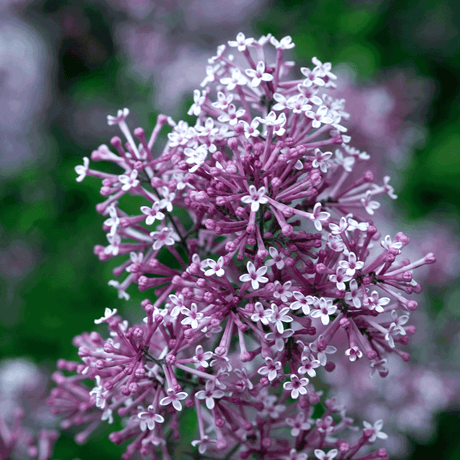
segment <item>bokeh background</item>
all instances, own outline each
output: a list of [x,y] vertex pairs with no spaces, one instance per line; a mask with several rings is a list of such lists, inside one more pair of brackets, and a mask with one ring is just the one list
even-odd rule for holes
[[[439,261],[415,277],[426,287],[417,312],[412,316],[420,331],[410,347],[413,359],[409,365],[394,364],[394,375],[386,381],[374,381],[348,405],[367,407],[364,417],[386,419],[393,458],[410,459],[436,458],[450,460],[460,459],[460,294],[459,277],[460,145],[459,89],[460,69],[460,2],[453,0],[317,0],[306,1],[240,0],[0,0],[0,411],[5,415],[18,402],[27,408],[30,427],[57,423],[42,404],[57,358],[77,359],[71,337],[92,328],[105,307],[117,308],[130,319],[136,318],[142,295],[131,289],[128,303],[116,298],[116,292],[107,285],[113,266],[99,262],[91,249],[105,240],[101,217],[94,212],[100,184],[90,179],[78,185],[74,168],[101,143],[107,143],[116,132],[106,124],[106,116],[124,107],[131,108],[130,125],[151,128],[159,112],[171,115],[177,120],[183,117],[192,100],[191,93],[205,76],[205,67],[216,46],[233,38],[240,31],[255,37],[270,32],[279,38],[290,34],[296,44],[292,57],[300,65],[308,66],[313,56],[332,63],[340,77],[338,93],[347,99],[354,145],[373,154],[382,175],[391,175],[400,199],[388,204],[381,223],[391,234],[402,230],[412,238],[412,257],[419,258],[429,251],[436,252]],[[121,451],[107,440],[107,432],[101,431],[85,446],[75,446],[71,434],[63,434],[57,444],[55,458],[118,459]],[[332,383],[340,393],[347,372],[343,370]]]

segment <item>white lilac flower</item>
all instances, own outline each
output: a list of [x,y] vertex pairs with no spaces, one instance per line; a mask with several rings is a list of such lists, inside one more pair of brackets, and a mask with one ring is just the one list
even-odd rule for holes
[[374,310],[378,312],[378,313],[382,313],[384,310],[384,308],[382,308],[390,303],[390,299],[386,297],[380,298],[379,299],[379,295],[377,291],[373,291],[370,296],[367,297],[364,301],[364,306],[370,310]]
[[254,42],[254,38],[246,38],[244,34],[242,32],[238,33],[236,37],[236,41],[228,41],[229,46],[231,47],[235,47],[241,52],[246,50],[248,46],[251,46]]
[[141,205],[140,210],[146,217],[145,221],[146,225],[152,225],[155,221],[156,220],[162,221],[165,217],[164,213],[160,211],[160,202],[155,202],[153,203],[151,207],[146,206],[142,206]]
[[330,215],[331,214],[327,212],[321,211],[321,203],[317,202],[314,207],[313,212],[309,214],[309,219],[313,221],[314,224],[317,231],[321,231],[323,223],[324,223],[329,219]]
[[321,318],[322,325],[328,325],[330,321],[330,315],[334,315],[337,310],[337,306],[333,305],[333,301],[330,299],[320,298],[315,310],[311,311],[310,316],[314,318]]
[[314,305],[315,301],[315,298],[311,296],[306,296],[302,294],[302,293],[298,291],[293,291],[293,295],[296,300],[290,304],[290,309],[296,311],[294,310],[302,309],[303,314],[306,316],[310,314],[310,307]]
[[290,310],[287,306],[280,309],[278,305],[271,303],[271,314],[269,318],[269,321],[274,324],[279,333],[282,334],[284,330],[283,322],[293,322],[293,318],[287,315]]
[[238,123],[240,118],[241,118],[245,115],[246,111],[243,109],[239,109],[237,110],[234,104],[230,104],[227,110],[227,111],[228,112],[223,114],[218,117],[218,121],[222,123],[228,123],[231,125],[229,126],[234,126]]
[[117,314],[117,310],[116,308],[112,310],[111,309],[106,307],[104,311],[104,316],[98,319],[94,320],[94,323],[97,324],[102,324],[100,323],[105,322],[109,319]]
[[248,81],[246,77],[242,74],[240,69],[238,68],[233,68],[231,77],[225,77],[220,79],[221,84],[226,86],[227,91],[231,91],[235,89],[237,85],[238,86],[242,86],[246,85]]
[[310,360],[310,358],[304,355],[303,354],[301,360],[302,366],[299,367],[298,372],[299,373],[303,375],[306,373],[312,378],[316,376],[316,372],[315,369],[321,366],[320,361],[314,359]]
[[312,427],[310,419],[305,420],[305,413],[300,411],[295,418],[286,418],[286,424],[292,427],[291,432],[291,436],[296,437],[303,431],[307,431]]
[[184,149],[184,153],[187,157],[186,162],[187,164],[192,165],[189,170],[191,172],[195,172],[199,167],[203,165],[207,157],[208,153],[206,145],[203,144],[195,149],[189,148],[188,147]]
[[266,190],[264,186],[260,187],[258,191],[254,185],[249,185],[249,195],[243,196],[241,199],[242,203],[251,204],[251,212],[256,212],[260,209],[260,204],[265,204],[269,202],[266,196],[265,198]]
[[292,38],[290,36],[286,36],[282,38],[282,39],[278,41],[275,37],[271,36],[270,39],[270,43],[278,49],[284,50],[289,49],[295,48],[295,44],[292,42]]
[[201,113],[202,109],[201,107],[205,102],[207,95],[206,91],[202,91],[202,93],[197,89],[195,89],[193,95],[194,102],[188,111],[188,115],[193,115],[197,116]]
[[345,300],[348,301],[352,301],[354,307],[357,308],[361,308],[361,303],[362,291],[357,282],[354,278],[353,280],[351,280],[349,285],[350,291],[345,293]]
[[356,346],[352,346],[352,347],[348,349],[345,351],[345,355],[348,356],[350,361],[353,362],[362,357],[363,355],[362,351]]
[[196,303],[192,303],[190,309],[186,307],[185,306],[181,308],[181,312],[185,317],[186,318],[182,319],[181,324],[186,325],[191,325],[192,329],[197,329],[200,321],[203,319],[204,315],[202,312],[198,312]]
[[155,240],[152,246],[154,250],[158,250],[165,246],[171,246],[175,244],[175,242],[179,240],[179,238],[172,228],[164,227],[159,230],[150,233],[150,236]]
[[253,263],[250,260],[247,264],[247,269],[248,273],[240,276],[239,280],[243,282],[249,282],[250,280],[253,290],[259,289],[259,283],[268,283],[268,278],[264,276],[267,271],[267,266],[262,266],[256,269]]
[[265,264],[265,265],[269,267],[275,265],[280,271],[285,265],[284,256],[283,254],[278,252],[278,250],[274,247],[270,247],[269,249],[269,253],[271,257]]
[[380,203],[376,201],[372,200],[372,195],[371,191],[367,191],[365,197],[361,198],[361,201],[364,207],[368,214],[373,215],[374,215],[374,210],[379,208],[380,207]]
[[281,370],[281,362],[277,361],[275,361],[270,357],[269,356],[265,358],[265,366],[263,366],[258,369],[258,373],[261,375],[265,376],[266,375],[269,381],[272,381],[277,377]]
[[215,389],[215,384],[213,380],[208,380],[205,385],[205,390],[198,391],[195,395],[197,399],[201,400],[205,400],[206,407],[210,410],[214,409],[215,405],[215,399],[221,399],[225,394],[221,389]]
[[118,180],[122,184],[122,189],[123,191],[127,191],[138,186],[139,184],[139,180],[137,180],[138,172],[136,169],[133,169],[130,174],[129,176],[125,175],[122,175],[118,176]]
[[252,87],[258,87],[262,81],[268,82],[273,80],[273,75],[265,72],[265,65],[263,61],[259,61],[257,65],[255,70],[253,69],[245,69],[246,75],[253,79],[250,82]]
[[89,168],[89,158],[84,156],[83,161],[84,165],[77,165],[75,168],[75,172],[79,175],[76,179],[77,182],[82,182],[86,176],[88,172]]
[[254,306],[254,312],[251,316],[251,320],[255,322],[260,322],[265,325],[268,325],[272,314],[272,310],[266,309],[264,307],[261,302],[256,302]]
[[212,259],[207,259],[206,261],[209,268],[209,269],[205,270],[205,276],[211,276],[215,275],[219,277],[221,277],[225,275],[224,264],[224,259],[225,258],[221,257],[217,260],[217,262]]
[[172,404],[174,408],[178,411],[182,411],[182,405],[180,401],[186,399],[189,395],[185,392],[180,392],[176,393],[173,388],[168,388],[167,392],[167,396],[165,397],[160,400],[160,405],[165,406],[171,404]]
[[195,356],[193,358],[193,362],[194,362],[196,366],[200,366],[206,368],[210,365],[206,362],[213,357],[213,353],[209,351],[205,352],[204,353],[202,345],[197,345],[195,352]]
[[363,421],[364,429],[370,432],[371,432],[371,436],[369,437],[368,442],[372,443],[376,441],[378,439],[387,439],[388,435],[385,433],[381,431],[383,427],[383,420],[377,420],[373,425],[366,421]]
[[312,120],[312,124],[313,128],[318,128],[323,124],[330,124],[334,123],[332,118],[328,116],[328,109],[326,106],[322,105],[315,111],[317,112],[309,111],[306,112],[306,116]]
[[338,453],[338,451],[337,449],[333,449],[326,453],[322,450],[318,449],[315,449],[314,452],[315,455],[318,460],[334,460]]
[[359,270],[363,268],[364,264],[365,263],[361,261],[357,261],[357,257],[355,253],[351,252],[348,255],[348,262],[347,260],[343,260],[339,262],[339,267],[340,267],[346,270],[346,275],[353,277],[355,274],[356,270]]
[[155,412],[155,409],[153,405],[149,405],[147,410],[143,410],[138,413],[138,417],[140,420],[139,427],[144,433],[147,429],[151,431],[155,428],[155,423],[164,423],[164,417],[159,414]]
[[304,377],[300,379],[296,374],[291,374],[290,381],[288,381],[283,384],[283,388],[288,391],[291,391],[291,399],[298,399],[299,395],[303,395],[307,394],[307,386],[309,382],[309,379]]

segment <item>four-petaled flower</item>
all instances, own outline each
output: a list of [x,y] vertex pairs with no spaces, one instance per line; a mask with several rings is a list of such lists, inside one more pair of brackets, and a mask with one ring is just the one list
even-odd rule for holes
[[291,418],[286,418],[286,424],[292,427],[291,432],[291,436],[296,437],[303,431],[310,430],[311,426],[310,420],[305,420],[305,416],[306,417],[304,412],[301,412],[296,415],[295,419]]
[[182,411],[182,405],[180,401],[186,399],[189,395],[185,392],[180,392],[176,393],[175,389],[169,388],[168,388],[167,392],[167,396],[165,397],[160,400],[160,405],[164,406],[168,405],[172,403],[173,407],[178,411]]
[[291,398],[297,399],[301,393],[303,395],[307,394],[307,386],[309,382],[309,379],[304,377],[300,379],[296,374],[292,374],[290,377],[291,380],[284,383],[282,387],[286,390],[291,391]]
[[382,439],[387,439],[388,435],[385,433],[381,431],[383,427],[383,420],[377,420],[373,425],[368,422],[364,421],[363,420],[363,424],[366,432],[367,430],[369,435],[368,442],[372,443],[376,441],[377,438]]
[[246,38],[244,34],[242,32],[238,33],[236,37],[236,41],[228,41],[229,46],[232,47],[237,47],[239,52],[245,51],[247,47],[252,45],[254,42],[254,38]]
[[172,228],[167,227],[163,227],[161,230],[152,232],[151,231],[150,235],[155,241],[153,244],[153,250],[157,250],[161,248],[166,245],[167,246],[171,246],[175,244],[175,241],[179,241],[179,238]]
[[330,321],[330,315],[334,315],[337,310],[337,306],[333,305],[333,301],[329,299],[321,298],[316,306],[317,308],[310,313],[310,316],[314,318],[321,318],[322,325],[328,325]]
[[317,231],[321,231],[322,229],[323,222],[325,222],[329,219],[330,215],[330,213],[326,212],[321,212],[321,203],[317,202],[314,207],[313,212],[308,215],[309,219],[313,221],[314,224]]
[[379,299],[379,295],[377,291],[373,291],[370,296],[366,297],[364,301],[364,306],[368,308],[370,310],[375,310],[379,313],[383,313],[384,309],[383,307],[389,303],[390,303],[390,299],[386,297],[380,298]]
[[165,419],[161,415],[156,413],[153,405],[149,405],[146,411],[142,411],[138,413],[138,418],[141,420],[139,424],[140,429],[145,432],[147,430],[153,430],[156,423],[163,423]]
[[209,366],[207,360],[211,359],[213,355],[214,354],[210,351],[204,352],[203,349],[202,345],[197,345],[195,352],[195,356],[193,358],[193,362],[194,362],[196,366],[200,366],[206,368]]
[[256,70],[252,69],[246,69],[245,71],[248,76],[252,78],[251,85],[253,87],[258,87],[262,81],[268,82],[273,80],[273,75],[265,72],[265,64],[263,61],[259,61],[256,67]]
[[346,270],[346,275],[353,277],[355,274],[356,270],[360,270],[364,266],[364,262],[360,261],[357,261],[357,257],[355,253],[351,251],[348,255],[348,261],[344,260],[340,261],[338,266]]
[[209,268],[209,269],[205,270],[205,276],[211,276],[215,275],[219,277],[220,277],[224,276],[225,272],[224,267],[225,260],[224,262],[224,257],[221,256],[217,261],[217,262],[212,259],[207,259],[206,261]]
[[352,347],[348,349],[345,351],[345,355],[348,356],[350,361],[353,362],[362,357],[363,355],[362,351],[356,346],[352,346]]
[[260,209],[260,204],[266,204],[268,201],[267,197],[265,196],[266,190],[264,186],[260,187],[258,191],[254,185],[249,185],[249,195],[243,196],[241,199],[242,203],[251,204],[251,212],[256,212]]
[[243,282],[249,282],[250,280],[253,290],[259,289],[259,283],[268,283],[268,278],[264,276],[267,271],[267,266],[262,266],[256,270],[254,265],[250,260],[247,264],[247,269],[248,273],[240,276],[239,280]]
[[271,303],[271,314],[269,318],[269,321],[274,324],[279,333],[282,334],[284,330],[283,322],[292,322],[294,319],[286,314],[291,310],[287,307],[284,307],[280,310],[278,305]]
[[118,176],[118,180],[122,184],[122,190],[124,191],[128,191],[129,189],[137,187],[139,184],[139,180],[137,180],[138,172],[136,169],[133,169],[128,177],[128,175],[122,175]]
[[197,329],[199,321],[204,317],[203,313],[197,311],[197,307],[196,303],[192,303],[190,309],[186,307],[185,306],[181,308],[181,313],[187,317],[183,319],[182,318],[181,324],[186,325],[190,324],[192,328],[193,329]]
[[151,208],[147,206],[141,206],[140,211],[145,215],[146,215],[145,223],[148,225],[152,225],[155,221],[156,220],[162,221],[165,217],[164,213],[160,211],[160,202],[156,201],[152,204]]
[[188,170],[191,172],[195,172],[200,166],[204,164],[208,153],[206,145],[204,143],[195,149],[189,148],[188,147],[184,149],[184,153],[188,158],[185,160],[188,165],[194,165]]
[[277,376],[281,369],[281,362],[277,361],[276,362],[269,356],[265,358],[265,364],[267,365],[260,367],[257,372],[261,375],[266,375],[269,381],[273,381]]
[[221,399],[225,394],[221,389],[215,389],[215,384],[213,380],[208,380],[205,386],[205,390],[198,391],[196,394],[196,398],[200,400],[205,400],[206,405],[209,410],[212,410],[215,406],[215,399]]

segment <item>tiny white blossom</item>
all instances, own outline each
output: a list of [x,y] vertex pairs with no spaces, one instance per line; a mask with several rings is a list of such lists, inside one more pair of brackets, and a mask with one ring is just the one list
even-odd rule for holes
[[251,85],[253,87],[258,87],[262,81],[268,82],[273,80],[273,75],[265,72],[265,65],[263,61],[259,61],[256,67],[256,70],[252,69],[246,69],[245,71],[248,76],[252,78]]
[[284,383],[283,388],[288,391],[291,391],[291,399],[297,399],[301,393],[303,395],[307,394],[307,386],[309,382],[309,379],[304,377],[299,379],[298,375],[291,374],[290,378],[291,380]]
[[217,262],[211,259],[207,259],[206,263],[207,262],[209,269],[205,271],[205,276],[211,276],[215,275],[219,277],[220,277],[224,276],[225,272],[224,268],[224,257],[221,256],[218,260]]
[[249,282],[250,280],[253,290],[259,289],[259,283],[268,283],[268,278],[264,276],[267,271],[268,267],[266,266],[262,266],[256,270],[254,264],[250,261],[248,261],[247,266],[248,273],[240,276],[239,280],[243,282]]
[[249,195],[243,196],[241,199],[242,203],[251,204],[251,211],[256,212],[259,210],[260,204],[266,204],[268,201],[267,197],[265,197],[266,190],[264,186],[260,187],[258,191],[254,185],[249,185]]
[[246,38],[244,34],[242,32],[238,33],[236,37],[236,41],[228,41],[229,46],[232,47],[237,47],[239,52],[245,51],[247,47],[252,45],[254,42],[254,38]]
[[271,35],[270,42],[271,44],[278,49],[286,50],[287,49],[291,49],[295,47],[295,45],[292,41],[292,39],[290,36],[286,36],[279,41],[272,36]]
[[180,401],[183,400],[189,396],[186,392],[182,392],[176,393],[173,388],[168,388],[167,392],[167,396],[161,399],[160,401],[160,405],[164,406],[168,405],[172,403],[173,407],[178,411],[182,411],[182,405]]
[[104,315],[104,316],[98,319],[94,320],[94,323],[97,324],[102,324],[100,323],[105,322],[109,319],[117,314],[117,309],[110,310],[112,309],[109,308],[105,308]]
[[322,231],[322,224],[328,220],[330,216],[330,213],[326,212],[321,212],[321,205],[318,201],[315,205],[312,213],[309,213],[308,218],[313,221],[314,224],[317,231]]
[[285,265],[284,259],[284,255],[283,254],[278,252],[278,250],[274,247],[269,247],[269,253],[271,257],[265,264],[265,265],[269,266],[276,265],[277,268],[281,270]]
[[372,191],[368,190],[365,197],[361,198],[361,202],[365,208],[368,214],[372,215],[374,214],[374,210],[379,208],[380,207],[380,203],[376,201],[371,200],[372,196],[371,192]]
[[184,149],[184,153],[188,158],[186,159],[186,163],[193,166],[189,170],[190,172],[194,172],[202,165],[203,165],[207,157],[208,153],[206,145],[202,144],[198,148],[194,149],[188,147]]
[[198,391],[195,395],[197,399],[201,400],[205,400],[206,405],[209,410],[214,409],[215,405],[215,399],[221,399],[225,394],[221,389],[215,389],[215,385],[214,381],[208,380],[207,381],[205,386],[205,390]]
[[164,227],[158,231],[151,232],[150,235],[155,241],[153,244],[153,250],[157,250],[164,246],[171,246],[175,244],[175,241],[179,241],[179,238],[172,228],[171,230],[169,227]]
[[122,185],[122,190],[125,191],[129,190],[129,189],[137,187],[139,184],[139,180],[137,180],[138,172],[136,169],[133,169],[130,174],[129,176],[125,175],[121,175],[117,177],[119,181]]
[[336,306],[332,304],[332,300],[323,298],[320,298],[316,309],[311,312],[310,316],[314,318],[321,318],[322,325],[328,325],[330,321],[330,315],[332,315],[336,312],[337,308]]
[[164,423],[164,418],[159,414],[155,413],[154,406],[149,404],[147,411],[142,411],[138,413],[138,418],[141,420],[139,424],[140,429],[144,432],[148,429],[150,431],[154,429],[156,423]]
[[192,303],[190,309],[186,307],[185,306],[181,308],[181,313],[186,316],[183,320],[182,318],[181,324],[186,325],[190,324],[193,330],[198,328],[199,320],[200,322],[203,318],[203,313],[197,311],[197,305],[194,303]]
[[372,443],[376,441],[377,438],[382,439],[387,439],[388,435],[385,433],[381,431],[383,427],[383,420],[378,420],[373,424],[375,425],[370,424],[369,422],[363,421],[363,423],[365,430],[368,430],[372,432],[371,436],[368,440],[368,442]]
[[116,117],[109,115],[107,117],[108,125],[120,124],[118,123],[123,122],[129,114],[130,113],[128,108],[124,108],[123,110],[119,109]]
[[152,225],[155,221],[156,220],[162,221],[165,217],[164,213],[160,211],[160,202],[154,202],[151,208],[147,206],[141,206],[140,211],[145,215],[146,215],[145,223],[148,225]]
[[89,169],[89,158],[84,156],[83,161],[84,165],[78,165],[74,168],[76,173],[79,175],[76,179],[77,182],[82,182],[86,176]]

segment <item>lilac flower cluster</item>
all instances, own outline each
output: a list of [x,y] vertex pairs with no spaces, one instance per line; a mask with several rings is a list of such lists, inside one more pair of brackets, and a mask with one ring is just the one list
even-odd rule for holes
[[[278,40],[269,35],[256,40],[239,33],[235,40],[220,46],[206,69],[206,75],[188,113],[196,118],[195,125],[160,115],[148,141],[141,127],[131,132],[127,124],[128,108],[108,117],[109,125],[118,125],[126,141],[117,136],[91,154],[91,160],[114,162],[120,169],[119,175],[89,168],[89,158],[75,168],[80,182],[88,175],[102,179],[101,195],[105,198],[96,208],[103,215],[108,244],[94,247],[99,260],[122,259],[109,284],[117,289],[120,298],[129,299],[128,288],[136,283],[140,291],[151,290],[151,297],[141,302],[146,316],[141,324],[130,324],[109,307],[95,324],[106,323],[110,332],[108,339],[93,331],[74,338],[82,363],[59,360],[58,368],[73,374],[54,373],[56,386],[49,399],[55,413],[63,414],[62,428],[83,425],[75,440],[82,444],[103,420],[111,424],[116,416],[124,418],[124,429],[109,435],[114,444],[130,441],[122,458],[128,459],[137,453],[169,460],[172,443],[180,437],[182,414],[191,409],[196,415],[199,434],[192,444],[204,458],[251,458],[297,460],[387,459],[386,449],[372,447],[378,439],[386,439],[381,419],[358,428],[334,398],[323,399],[321,372],[334,372],[334,355],[346,356],[349,361],[368,360],[371,375],[387,376],[387,355],[394,354],[406,361],[410,358],[402,349],[416,329],[406,323],[418,303],[408,297],[422,289],[412,276],[413,269],[436,261],[431,253],[412,263],[401,255],[410,238],[403,234],[381,236],[372,221],[382,195],[396,198],[387,176],[378,184],[371,173],[361,166],[371,157],[351,146],[345,123],[345,101],[332,96],[337,81],[330,64],[312,58],[312,68],[302,67],[300,78],[290,77],[294,63],[285,59],[285,52],[295,46],[290,37]],[[165,148],[154,151],[159,132],[166,126],[171,128]],[[142,197],[144,204],[133,214],[126,211],[130,195]],[[345,433],[350,427],[359,432],[353,436]],[[355,165],[366,172],[354,175]]]

